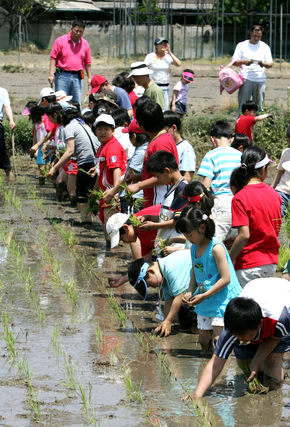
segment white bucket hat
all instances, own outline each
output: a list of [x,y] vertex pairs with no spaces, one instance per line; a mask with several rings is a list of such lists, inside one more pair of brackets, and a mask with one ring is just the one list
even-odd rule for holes
[[72,98],[72,96],[71,95],[67,95],[65,91],[64,90],[60,90],[56,92],[55,91],[56,101],[58,102],[62,101],[69,102]]
[[130,215],[122,213],[118,213],[116,214],[111,216],[108,220],[106,226],[106,231],[110,238],[111,244],[111,248],[113,248],[117,246],[120,240],[120,234],[119,230],[125,223],[128,219]]
[[146,64],[143,62],[135,62],[131,64],[131,72],[128,77],[135,76],[151,75],[153,72],[152,70],[148,68]]

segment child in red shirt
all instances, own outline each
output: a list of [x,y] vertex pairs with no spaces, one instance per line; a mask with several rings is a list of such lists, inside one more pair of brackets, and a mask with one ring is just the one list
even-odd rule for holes
[[[101,144],[97,151],[96,156],[97,161],[96,168],[97,178],[94,190],[99,188],[104,191],[105,191],[117,185],[122,175],[125,173],[127,165],[127,160],[125,151],[121,145],[113,135],[114,133],[115,123],[113,117],[107,114],[102,114],[94,121],[93,129],[97,137]],[[110,205],[104,205],[100,207],[99,216],[105,228],[106,222],[110,215],[116,213],[111,209]]]
[[273,118],[272,114],[266,114],[255,116],[256,112],[258,108],[256,104],[252,101],[248,101],[242,105],[242,114],[237,120],[235,124],[235,134],[239,134],[239,133],[247,135],[250,139],[252,143],[253,139],[253,126],[257,123],[255,122],[261,121],[268,118]]

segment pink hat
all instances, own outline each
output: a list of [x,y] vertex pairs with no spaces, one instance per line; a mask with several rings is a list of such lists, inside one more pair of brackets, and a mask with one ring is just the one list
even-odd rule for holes
[[184,71],[182,74],[183,79],[187,81],[188,82],[193,82],[194,80],[194,74],[190,72]]
[[104,76],[100,75],[94,75],[91,80],[91,84],[92,88],[90,92],[90,94],[93,93],[97,93],[99,90],[102,84],[103,84],[108,81],[107,80]]
[[142,132],[136,120],[137,119],[133,119],[129,125],[129,126],[122,129],[122,133],[127,133],[131,132],[141,134],[145,133],[143,132]]
[[31,115],[30,114],[29,108],[26,106],[22,113],[22,115],[27,116]]

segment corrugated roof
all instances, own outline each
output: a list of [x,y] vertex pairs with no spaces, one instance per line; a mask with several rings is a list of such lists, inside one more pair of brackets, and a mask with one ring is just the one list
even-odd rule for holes
[[56,4],[55,9],[57,11],[70,11],[79,12],[84,11],[82,12],[89,11],[96,12],[102,10],[91,0],[77,0],[73,1],[65,0],[61,0],[60,2]]
[[[158,2],[158,6],[162,9],[170,5],[170,9],[185,9],[189,10],[206,9],[212,8],[216,2],[216,0],[174,0],[169,2],[167,1],[161,0]],[[105,9],[114,9],[114,4],[116,8],[135,8],[135,0],[114,0],[116,1],[110,0],[94,0],[94,3],[99,7]]]

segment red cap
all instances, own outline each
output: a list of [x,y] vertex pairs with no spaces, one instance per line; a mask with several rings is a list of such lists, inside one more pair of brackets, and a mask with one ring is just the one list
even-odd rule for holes
[[104,76],[100,75],[95,75],[92,77],[91,84],[92,88],[90,92],[90,94],[92,93],[96,93],[98,92],[100,88],[103,83],[107,82],[107,80]]
[[133,119],[128,127],[124,127],[126,128],[122,129],[122,133],[127,133],[131,132],[141,134],[145,133],[143,132],[142,132],[138,124],[137,123],[136,119]]

